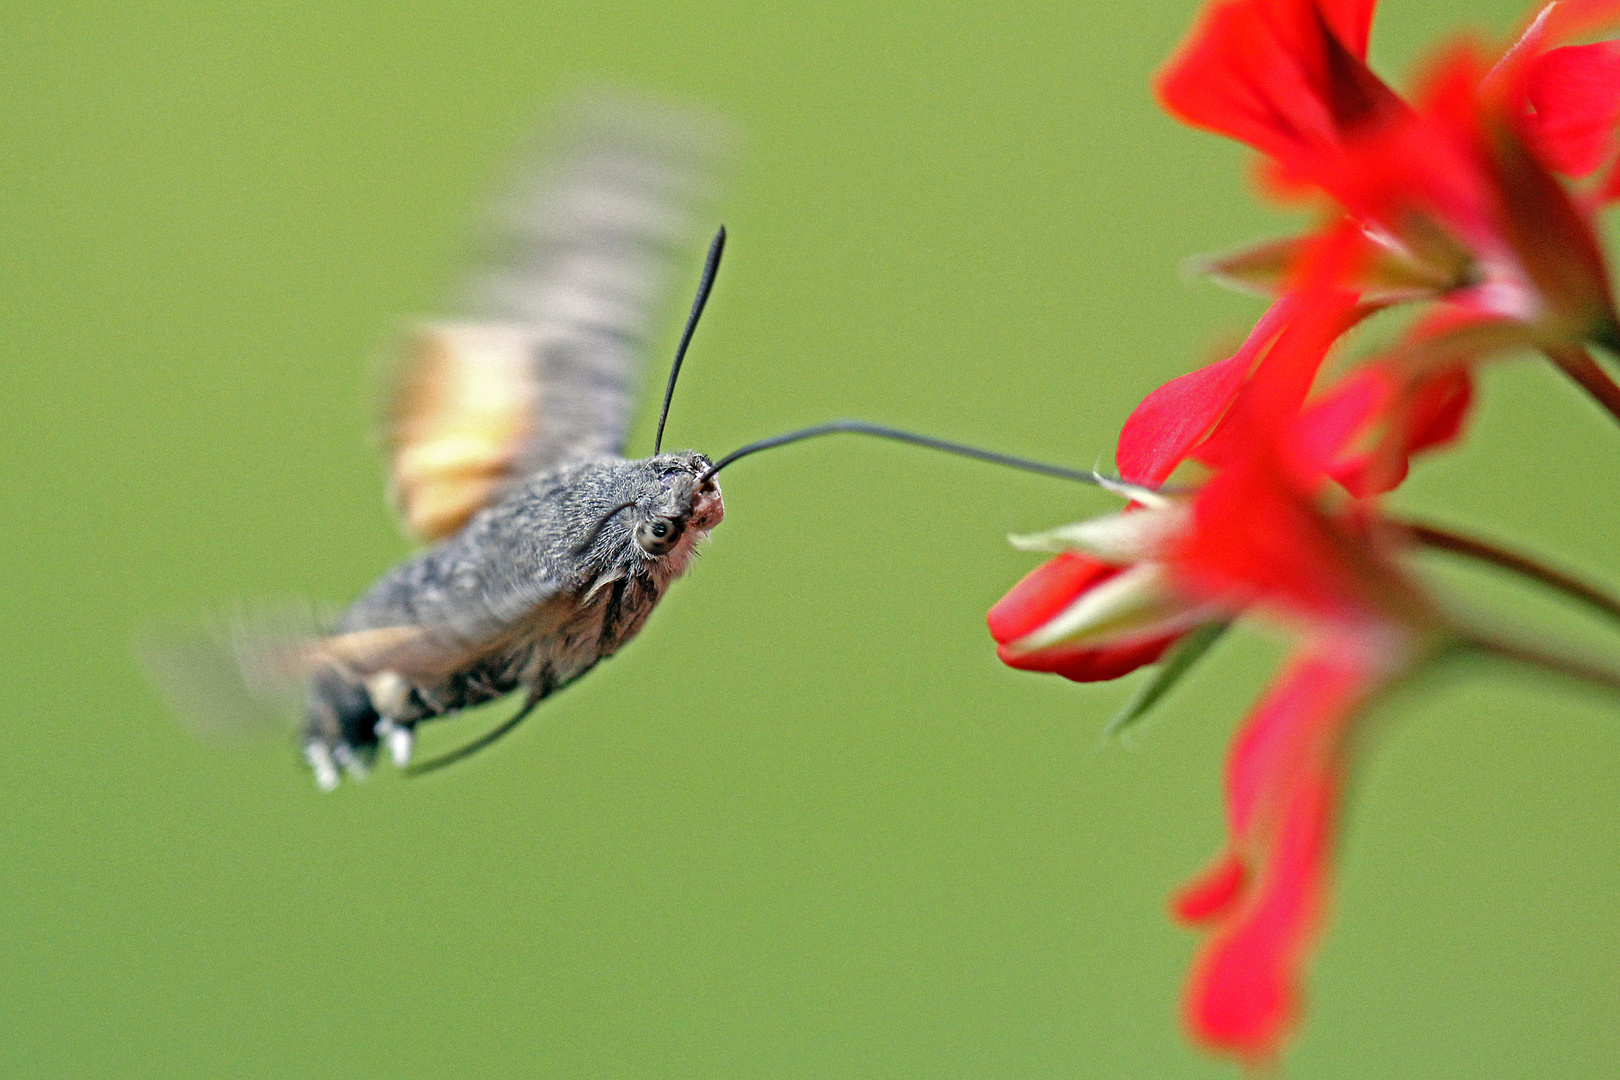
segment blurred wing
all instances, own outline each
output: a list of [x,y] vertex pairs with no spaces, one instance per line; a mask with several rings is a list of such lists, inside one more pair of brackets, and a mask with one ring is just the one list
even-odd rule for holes
[[420,325],[410,334],[387,416],[391,492],[407,530],[423,541],[442,538],[456,532],[476,510],[496,502],[527,475],[572,457],[621,452],[633,414],[649,337],[678,261],[696,253],[691,225],[725,141],[719,124],[709,118],[598,99],[577,109],[550,154],[532,161],[495,217],[480,270],[472,276],[461,319]]
[[327,633],[332,617],[301,601],[241,606],[229,615],[150,628],[138,637],[135,648],[146,672],[173,712],[192,730],[206,737],[224,739],[288,730],[290,720],[304,711],[307,680],[326,670],[361,684],[381,672],[393,672],[415,682],[432,683],[449,677],[524,637],[544,637],[566,619],[573,606],[548,583],[530,583],[501,595],[498,603],[461,611],[454,620],[443,613],[426,612],[432,621]]
[[146,628],[136,639],[136,651],[145,671],[173,713],[194,732],[213,739],[232,740],[251,735],[286,732],[303,707],[305,671],[295,669],[288,659],[306,654],[332,620],[330,614],[303,600],[240,606],[233,612],[212,618],[171,622]]

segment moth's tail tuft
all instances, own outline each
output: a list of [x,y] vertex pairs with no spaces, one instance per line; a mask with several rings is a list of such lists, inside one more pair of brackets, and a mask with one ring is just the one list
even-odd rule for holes
[[303,753],[314,774],[317,785],[325,792],[337,787],[344,772],[358,780],[368,776],[378,748],[380,717],[364,687],[334,669],[329,668],[316,673],[308,683],[304,726],[301,737]]

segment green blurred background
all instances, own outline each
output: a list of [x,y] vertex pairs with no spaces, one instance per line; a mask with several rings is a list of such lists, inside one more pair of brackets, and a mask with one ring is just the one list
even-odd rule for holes
[[[1150,4],[362,4],[22,3],[0,13],[0,306],[5,734],[0,763],[0,1074],[9,1077],[1200,1077],[1231,1073],[1184,1044],[1175,1014],[1193,938],[1167,922],[1163,897],[1216,849],[1223,744],[1279,652],[1254,634],[1228,642],[1130,746],[1099,749],[1099,730],[1132,686],[1080,687],[998,666],[981,615],[1033,561],[1002,538],[1111,507],[1096,493],[886,444],[831,440],[756,459],[728,474],[728,520],[637,642],[496,749],[433,778],[315,791],[287,741],[222,750],[174,723],[142,678],[129,646],[142,624],[261,597],[346,601],[407,550],[383,504],[366,375],[402,316],[435,311],[478,205],[545,104],[591,82],[660,93],[720,110],[747,136],[724,212],[733,246],[671,420],[672,442],[713,452],[799,424],[850,414],[1082,466],[1107,461],[1119,423],[1142,394],[1242,331],[1257,302],[1177,278],[1181,258],[1287,227],[1246,194],[1243,152],[1160,116],[1146,84],[1191,17],[1192,0]],[[1620,1058],[1620,863],[1615,853],[1620,710],[1559,686],[1490,673],[1419,698],[1391,715],[1363,765],[1350,813],[1333,925],[1313,970],[1311,1018],[1289,1059],[1294,1077],[1608,1077]],[[1544,549],[1614,582],[1620,435],[1547,371],[1526,364],[1493,372],[1470,446],[1419,471],[1402,503]],[[1375,34],[1375,60],[1393,76],[1460,17],[1501,32],[1519,13],[1515,1],[1391,0]],[[456,744],[500,712],[430,729],[426,751]],[[1514,591],[1467,579],[1479,594],[1517,605]]]

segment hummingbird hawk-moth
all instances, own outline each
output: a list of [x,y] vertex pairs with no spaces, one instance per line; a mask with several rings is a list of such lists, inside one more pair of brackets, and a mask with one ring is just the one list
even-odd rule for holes
[[[622,457],[650,332],[705,188],[715,125],[655,110],[598,102],[580,110],[554,155],[527,171],[498,218],[457,318],[420,324],[408,333],[385,418],[389,492],[406,532],[431,546],[391,570],[315,634],[276,635],[237,625],[207,650],[148,649],[147,662],[183,713],[206,713],[227,694],[213,692],[226,680],[253,690],[294,679],[303,685],[301,749],[321,789],[334,789],[345,773],[363,777],[382,746],[398,766],[420,773],[460,759],[507,733],[543,700],[587,673],[631,640],[725,512],[716,474],[733,461],[761,450],[840,431],[874,435],[1069,479],[1091,482],[1095,475],[858,421],[838,420],[751,443],[715,461],[695,451],[660,453],[663,429],[680,364],[717,270],[726,234],[716,234],[666,388],[652,457]],[[476,740],[428,763],[410,766],[416,725],[518,691],[525,695],[517,714]]]
[[[629,642],[724,512],[709,458],[690,450],[627,460],[622,454],[636,402],[645,352],[674,272],[692,246],[691,221],[706,196],[721,137],[715,122],[661,108],[596,99],[577,108],[549,154],[531,160],[499,206],[455,317],[418,324],[406,333],[385,414],[388,490],[405,532],[429,547],[391,570],[315,634],[279,635],[238,624],[220,642],[249,693],[292,680],[304,684],[301,745],[318,785],[330,790],[345,772],[362,775],[382,745],[401,767],[409,763],[417,724],[521,689],[525,713]],[[178,703],[209,708],[222,664],[192,648],[148,649],[148,661]],[[713,243],[682,353],[718,264],[724,231]]]
[[[634,460],[622,457],[649,336],[705,186],[706,144],[692,118],[599,101],[579,113],[556,154],[526,175],[506,207],[458,319],[422,324],[411,334],[388,411],[389,486],[405,528],[433,546],[387,573],[339,616],[327,635],[302,650],[310,668],[301,746],[321,788],[336,786],[342,770],[361,771],[381,743],[401,767],[410,762],[415,725],[521,689],[522,712],[485,738],[494,738],[547,697],[576,680],[631,639],[724,512],[708,458],[690,450]],[[718,264],[724,232],[715,239],[683,351]]]

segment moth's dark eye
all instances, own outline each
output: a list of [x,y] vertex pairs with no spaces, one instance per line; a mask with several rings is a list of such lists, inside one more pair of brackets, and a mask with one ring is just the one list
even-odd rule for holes
[[635,531],[636,542],[647,553],[653,555],[662,555],[671,550],[679,540],[684,529],[680,523],[668,518],[656,517],[638,524]]

